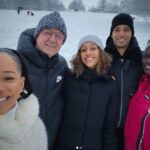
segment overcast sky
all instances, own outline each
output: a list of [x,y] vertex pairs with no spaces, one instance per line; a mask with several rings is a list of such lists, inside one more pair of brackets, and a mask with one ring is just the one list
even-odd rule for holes
[[[91,6],[91,5],[95,6],[98,2],[100,0],[82,0],[85,5],[87,6]],[[68,4],[70,4],[70,2],[74,1],[72,0],[63,0],[61,1],[65,4],[64,5],[68,7]]]

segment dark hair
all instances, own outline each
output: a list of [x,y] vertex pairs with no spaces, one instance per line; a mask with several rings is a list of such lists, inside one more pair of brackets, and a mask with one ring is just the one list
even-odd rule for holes
[[0,48],[0,53],[5,53],[9,55],[17,64],[19,70],[21,74],[21,76],[25,77],[25,81],[24,88],[20,95],[22,96],[19,98],[25,98],[29,96],[32,92],[32,90],[28,75],[26,67],[21,57],[19,52],[15,50],[7,48]]

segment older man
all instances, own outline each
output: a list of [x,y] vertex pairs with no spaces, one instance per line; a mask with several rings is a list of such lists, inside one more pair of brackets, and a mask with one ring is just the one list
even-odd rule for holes
[[63,104],[61,92],[64,75],[65,70],[67,66],[66,60],[61,56],[58,53],[61,47],[64,43],[66,39],[67,35],[66,26],[64,20],[58,12],[54,12],[41,18],[36,28],[30,29],[25,30],[21,35],[18,42],[18,51],[22,52],[22,57],[27,67],[29,73],[29,77],[32,85],[33,91],[37,96],[39,100],[40,106],[40,115],[44,122],[47,130],[49,142],[49,149],[52,149],[53,145],[57,132],[59,126],[62,113],[62,106]]

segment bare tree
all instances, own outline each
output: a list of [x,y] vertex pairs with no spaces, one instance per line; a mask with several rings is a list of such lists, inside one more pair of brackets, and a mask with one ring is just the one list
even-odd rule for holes
[[65,10],[65,7],[63,3],[59,0],[49,0],[48,7],[49,10]]
[[81,11],[85,11],[85,7],[82,1],[83,0],[74,0],[69,4],[68,9],[76,11],[83,10]]
[[104,11],[109,7],[110,3],[109,4],[108,0],[100,0],[97,5],[97,11]]
[[0,8],[3,9],[7,8],[6,1],[7,0],[0,0]]
[[98,8],[97,6],[98,11],[104,11],[106,6],[106,0],[100,0],[98,3]]

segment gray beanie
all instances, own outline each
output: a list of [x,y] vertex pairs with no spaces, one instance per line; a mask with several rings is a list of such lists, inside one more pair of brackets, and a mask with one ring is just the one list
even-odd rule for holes
[[65,42],[67,35],[66,25],[64,20],[59,13],[60,12],[56,12],[56,11],[52,13],[44,16],[45,17],[42,17],[38,24],[36,28],[35,29],[34,36],[35,40],[39,34],[43,29],[50,28],[54,28],[59,30],[64,34],[64,38],[65,37],[63,42]]
[[101,39],[99,38],[95,35],[94,35],[90,34],[92,35],[87,35],[81,38],[81,40],[79,42],[78,47],[78,51],[84,43],[88,42],[92,42],[98,45],[98,46],[102,51],[104,49],[103,46]]
[[150,40],[148,40],[147,43],[145,50],[145,51],[149,49],[150,47]]

